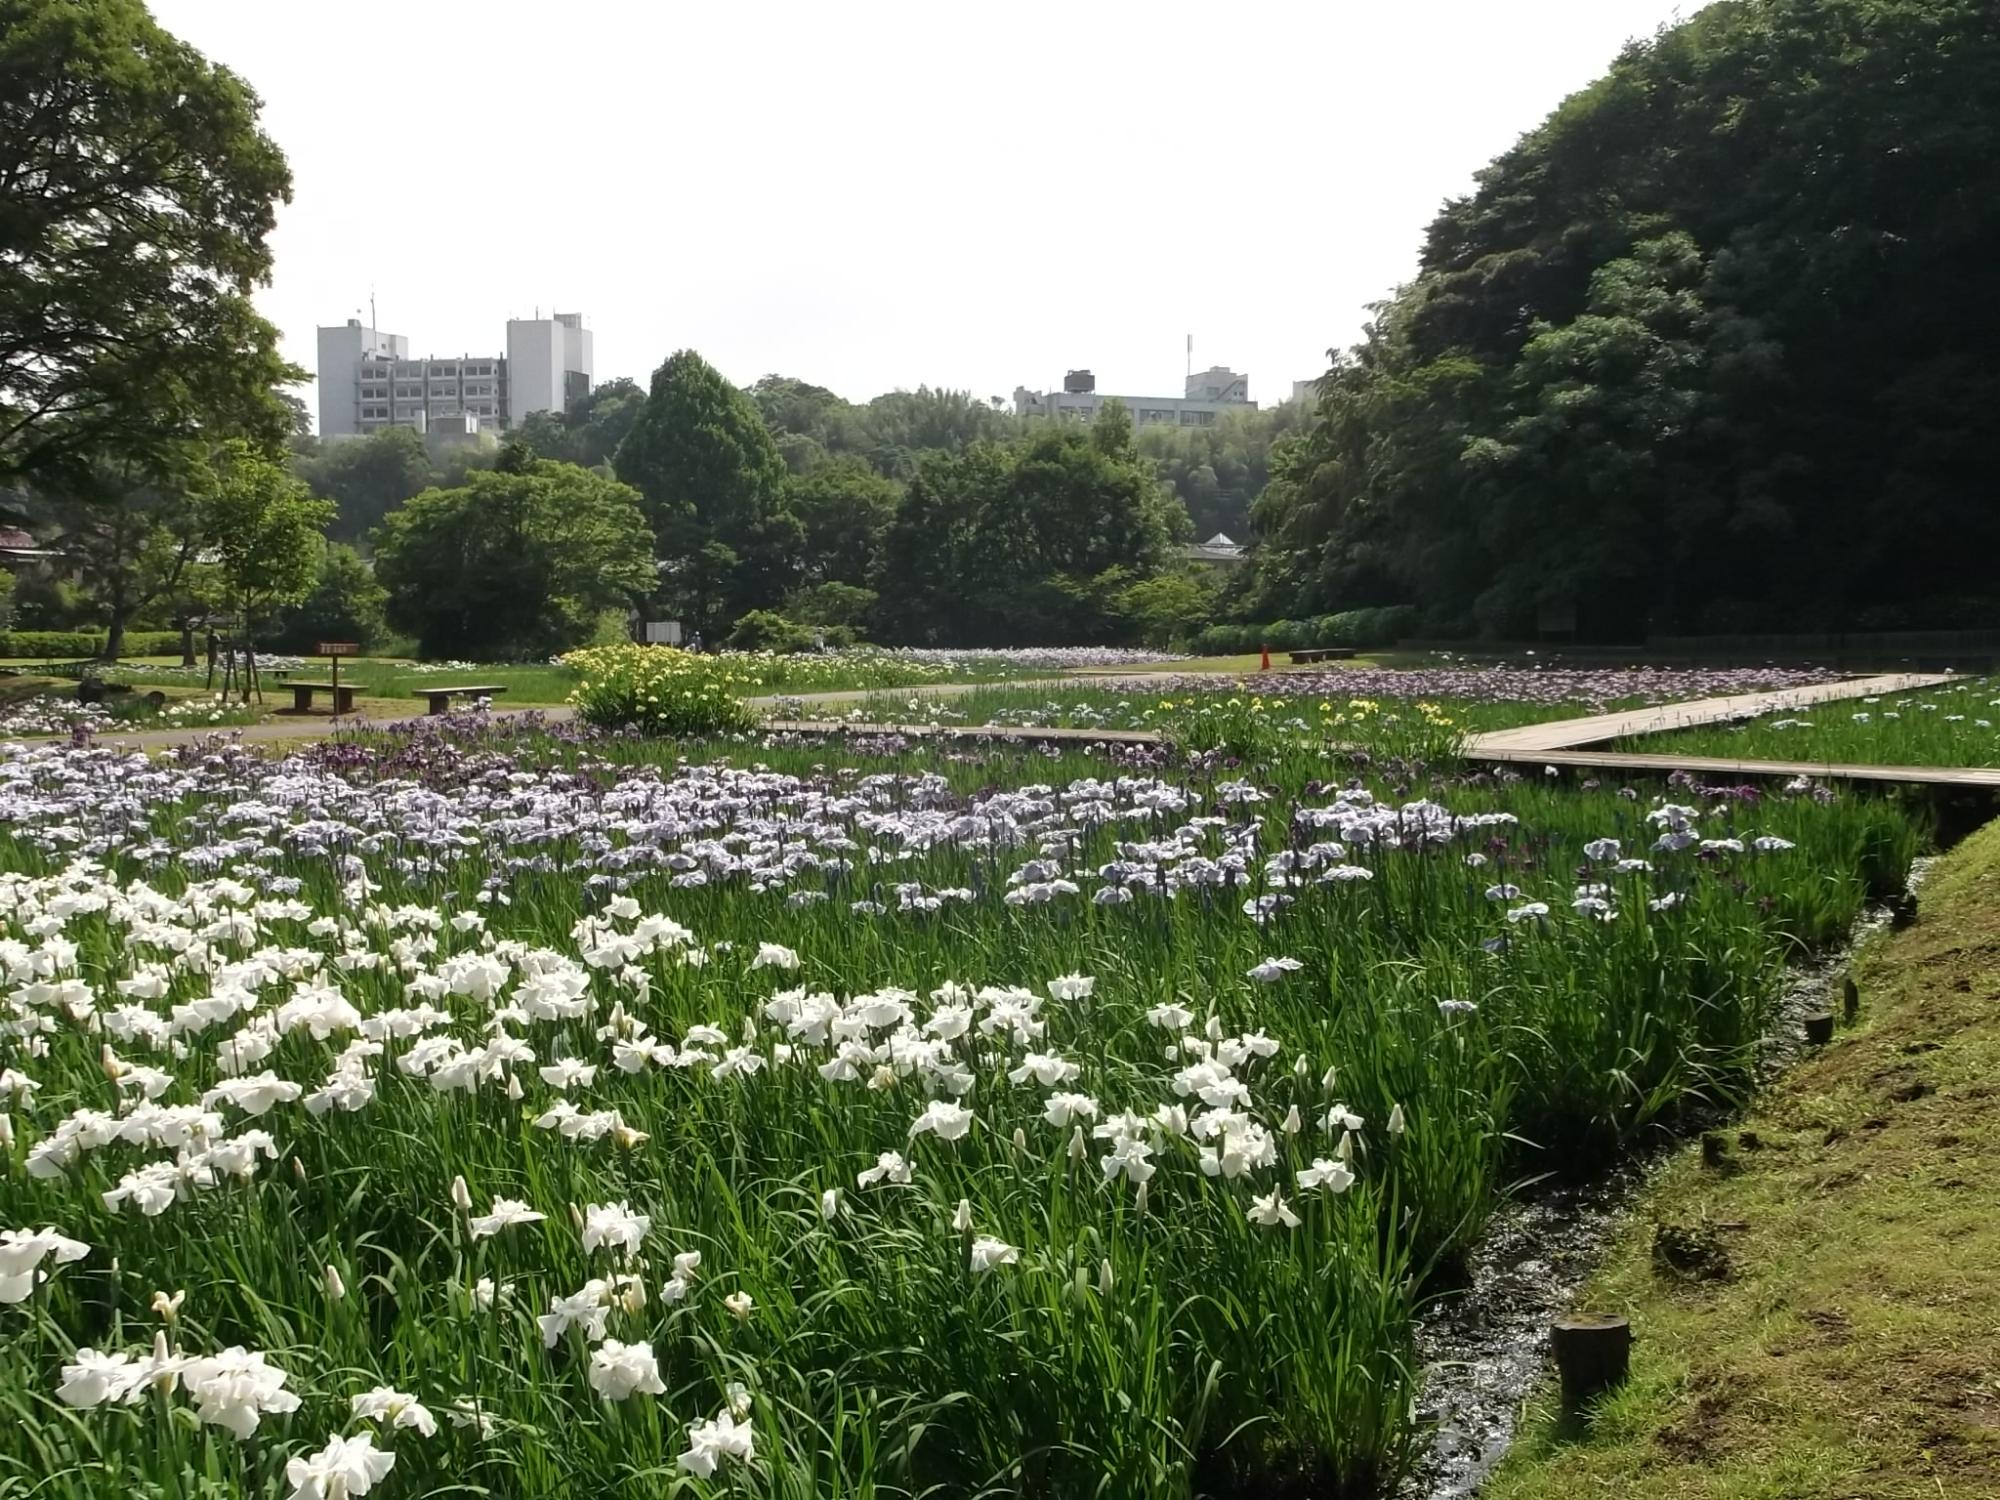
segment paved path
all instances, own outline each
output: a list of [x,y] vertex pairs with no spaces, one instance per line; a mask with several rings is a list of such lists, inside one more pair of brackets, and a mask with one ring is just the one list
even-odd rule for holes
[[1896,674],[1840,680],[1807,687],[1704,699],[1542,723],[1475,735],[1468,740],[1468,754],[1473,758],[1512,759],[1510,752],[1542,752],[1598,744],[1610,740],[1726,721],[1743,716],[1828,702],[1943,685],[1955,680],[1954,674]]

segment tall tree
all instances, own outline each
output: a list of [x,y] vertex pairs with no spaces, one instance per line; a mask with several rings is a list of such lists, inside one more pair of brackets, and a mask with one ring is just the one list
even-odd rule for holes
[[692,350],[672,355],[654,374],[646,401],[614,458],[615,474],[640,493],[657,541],[669,603],[693,631],[716,637],[720,627],[746,611],[776,605],[795,579],[801,526],[785,504],[786,468],[753,404]]
[[653,548],[638,493],[626,485],[574,465],[537,459],[510,448],[502,470],[473,474],[462,488],[426,490],[389,516],[380,531],[376,560],[377,576],[386,590],[389,622],[417,637],[426,655],[492,660],[535,660],[588,641],[605,612],[622,611],[654,585]]
[[1287,450],[1258,506],[1257,598],[1286,615],[1393,601],[1423,605],[1430,630],[1477,627],[1498,635],[1564,627],[1608,638],[1693,630],[1807,630],[2000,623],[2000,593],[1988,559],[2000,550],[1984,437],[1999,387],[2000,287],[1989,268],[2000,227],[2000,12],[1984,0],[1732,0],[1627,48],[1607,72],[1479,174],[1476,192],[1447,206],[1427,233],[1420,275],[1380,312],[1364,344],[1330,374],[1310,434]]
[[335,511],[332,503],[312,497],[308,489],[281,464],[246,442],[235,440],[225,446],[213,464],[213,480],[199,502],[199,529],[228,609],[242,620],[245,638],[253,640],[279,609],[303,599],[313,586],[323,551],[323,530]]
[[145,461],[106,455],[88,464],[72,461],[49,470],[36,490],[35,517],[74,574],[93,615],[107,627],[103,659],[113,663],[123,656],[126,631],[135,619],[162,603],[178,600],[185,592],[202,547],[200,494],[214,478],[192,445],[181,445],[170,463],[158,451]]
[[337,511],[328,532],[337,540],[364,544],[391,511],[441,479],[426,450],[422,438],[411,428],[396,426],[363,437],[322,444],[315,452],[294,458],[294,469],[316,494],[334,502]]
[[885,539],[879,587],[882,631],[892,638],[914,643],[1039,644],[1104,639],[1122,617],[1116,602],[1127,586],[1158,571],[1187,521],[1131,443],[1131,424],[1116,402],[1091,430],[1041,423],[1013,444],[976,443],[960,455],[932,454],[919,467]]
[[900,494],[898,487],[852,457],[827,462],[803,476],[794,476],[788,483],[788,501],[802,528],[803,581],[809,584],[837,583],[866,588],[879,562],[883,537],[893,518]]
[[0,0],[0,482],[68,466],[80,472],[109,455],[130,464],[224,425],[276,442],[286,423],[271,388],[300,375],[278,359],[275,331],[249,303],[250,288],[269,279],[275,205],[290,198],[290,176],[281,152],[257,127],[258,97],[239,79],[157,26],[139,0]]

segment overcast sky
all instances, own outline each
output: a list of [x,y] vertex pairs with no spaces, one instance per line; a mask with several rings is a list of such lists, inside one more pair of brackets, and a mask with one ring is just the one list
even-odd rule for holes
[[857,398],[929,382],[989,395],[1059,385],[1066,367],[1091,367],[1101,392],[1177,395],[1192,332],[1195,364],[1248,371],[1253,400],[1278,402],[1358,333],[1365,306],[1411,274],[1424,225],[1482,164],[1604,69],[1624,41],[1701,7],[1691,0],[1389,0],[972,6],[957,1],[715,4],[676,0],[488,0],[152,0],[161,23],[249,79],[295,175],[294,201],[279,214],[274,285],[257,297],[293,360],[311,369],[316,324],[343,322],[375,298],[381,328],[410,336],[413,354],[503,353],[505,318],[579,309],[595,335],[595,377],[646,376],[672,350],[692,345],[739,384],[779,371]]

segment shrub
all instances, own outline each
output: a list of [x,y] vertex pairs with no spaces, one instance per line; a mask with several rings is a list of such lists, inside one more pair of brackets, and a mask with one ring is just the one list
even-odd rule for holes
[[741,675],[728,662],[667,646],[628,644],[587,648],[567,654],[560,661],[578,672],[581,680],[569,699],[584,721],[601,728],[634,728],[650,735],[689,736],[745,731],[755,726],[756,716],[733,690]]
[[1269,646],[1273,650],[1292,650],[1306,646],[1309,642],[1309,628],[1306,622],[1284,619],[1272,623],[1267,627],[1261,644]]
[[811,630],[769,610],[753,610],[740,617],[725,644],[732,650],[757,652],[766,651],[782,654],[796,653],[810,649],[813,644],[813,634]]
[[786,601],[784,612],[791,620],[810,626],[844,626],[855,632],[865,627],[873,616],[879,596],[873,590],[836,581],[829,581],[795,591]]
[[[106,637],[100,632],[33,631],[0,632],[0,657],[73,660],[96,657],[103,651]],[[182,638],[177,631],[126,631],[123,652],[128,656],[179,654]]]

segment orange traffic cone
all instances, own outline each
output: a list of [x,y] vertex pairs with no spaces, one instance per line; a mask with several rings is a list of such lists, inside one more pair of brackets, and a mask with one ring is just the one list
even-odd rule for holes
[[1261,650],[1260,671],[1270,671],[1272,666],[1271,658],[1268,646],[1263,646]]

